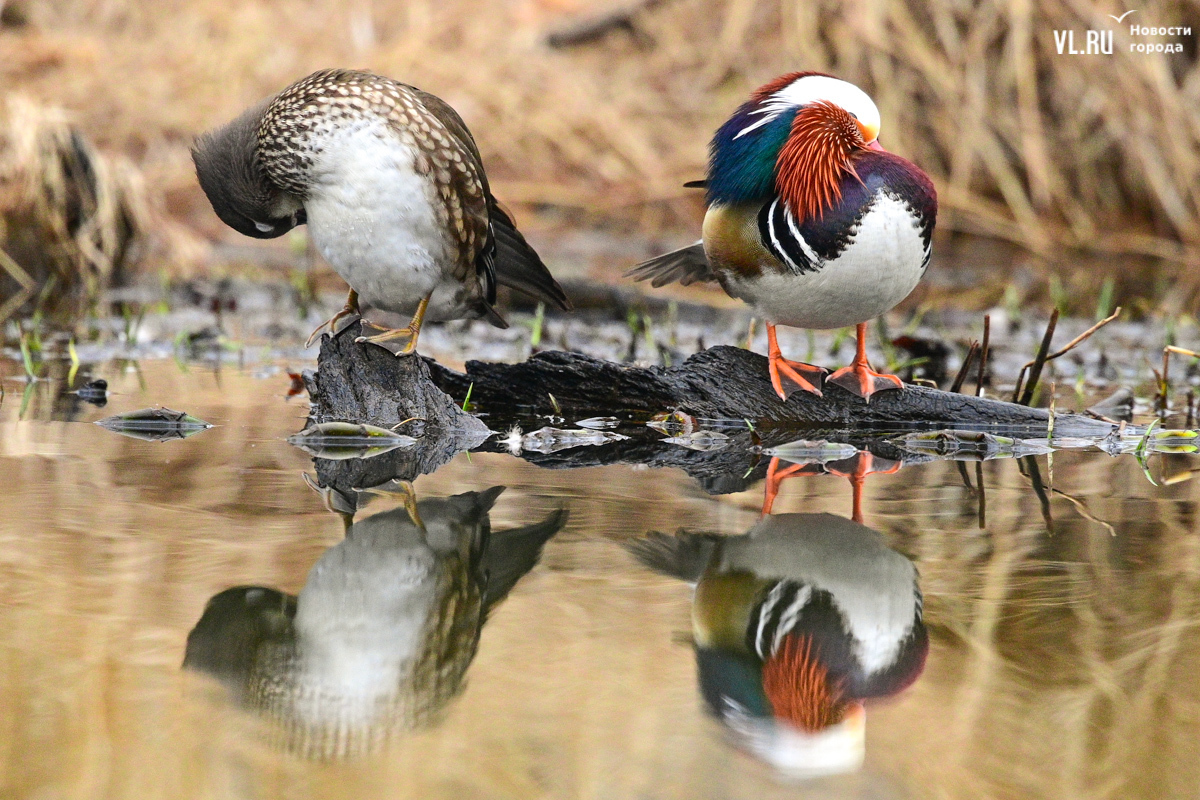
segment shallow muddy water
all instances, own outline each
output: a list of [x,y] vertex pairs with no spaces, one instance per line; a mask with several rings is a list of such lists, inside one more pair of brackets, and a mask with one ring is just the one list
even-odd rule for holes
[[[113,392],[102,410],[39,385],[24,404],[20,384],[7,382],[0,419],[0,798],[443,797],[447,798],[1138,797],[1193,796],[1200,777],[1200,530],[1197,456],[1155,454],[1143,469],[1135,458],[1085,450],[983,462],[920,461],[865,477],[859,526],[854,524],[850,465],[783,480],[769,526],[759,522],[765,484],[755,476],[705,483],[739,491],[711,495],[684,471],[623,464],[550,470],[503,453],[463,453],[407,490],[393,481],[359,492],[322,491],[312,457],[284,441],[305,423],[305,398],[285,399],[290,379],[271,365],[238,369],[150,360],[97,366]],[[832,718],[815,723],[803,712],[820,705],[810,691],[777,689],[780,662],[753,649],[787,625],[810,629],[807,675],[826,674]],[[181,409],[215,425],[188,438],[151,443],[110,432],[89,422],[155,404]],[[765,628],[745,625],[773,603],[780,611]]]

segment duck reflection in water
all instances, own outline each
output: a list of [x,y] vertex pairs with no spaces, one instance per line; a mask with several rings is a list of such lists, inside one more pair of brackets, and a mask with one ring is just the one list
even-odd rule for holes
[[490,531],[489,511],[505,487],[416,502],[353,522],[344,540],[321,556],[297,597],[270,588],[241,586],[214,595],[188,638],[183,667],[212,674],[231,691],[237,701],[281,722],[288,747],[312,757],[343,757],[375,750],[396,732],[432,724],[449,701],[460,692],[489,612],[538,561],[544,544],[565,525],[567,514],[561,509],[535,525],[504,531]]
[[928,645],[916,568],[906,557],[889,548],[880,533],[838,515],[805,513],[767,516],[744,535],[730,537],[681,531],[672,536],[654,532],[630,544],[631,552],[648,568],[694,583],[693,636],[701,692],[708,708],[732,731],[739,744],[790,777],[805,777],[856,770],[864,761],[865,701],[892,696],[912,684],[923,671]]

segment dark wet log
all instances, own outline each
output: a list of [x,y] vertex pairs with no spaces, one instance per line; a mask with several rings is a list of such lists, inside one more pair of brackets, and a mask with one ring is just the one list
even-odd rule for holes
[[[360,324],[355,322],[333,338],[323,337],[316,373],[306,371],[303,377],[311,402],[310,423],[338,421],[362,422],[391,429],[408,420],[419,420],[425,437],[450,438],[459,433],[473,439],[489,431],[478,418],[466,413],[432,381],[427,359],[411,357],[397,357],[377,346],[356,343],[355,338],[361,334]],[[404,434],[417,435],[409,429],[396,429]]]
[[[465,374],[449,370],[428,359],[392,356],[381,348],[354,343],[360,329],[356,322],[333,339],[324,339],[317,373],[306,375],[314,422],[337,420],[364,422],[389,428],[412,416],[423,420],[430,432],[441,437],[453,432],[482,433],[483,423],[458,408],[470,387],[472,408],[486,413],[490,428],[524,416],[560,414],[569,422],[593,415],[616,415],[643,419],[660,412],[678,410],[706,419],[749,420],[759,429],[792,428],[860,429],[919,425],[924,428],[979,428],[1028,437],[1048,427],[1047,410],[915,386],[876,394],[869,404],[836,386],[828,385],[823,398],[799,391],[782,403],[770,386],[765,356],[728,346],[710,348],[673,367],[638,367],[608,362],[575,353],[545,351],[520,364],[468,362]],[[1056,437],[1104,437],[1114,430],[1114,425],[1078,414],[1060,413],[1055,418]]]
[[311,403],[309,424],[337,421],[364,422],[418,438],[418,444],[366,459],[356,458],[337,460],[314,458],[319,484],[350,494],[353,489],[374,487],[392,479],[411,480],[419,475],[433,472],[459,452],[477,447],[491,434],[487,426],[476,417],[466,413],[432,383],[428,365],[422,358],[396,357],[382,348],[354,343],[361,329],[357,321],[333,339],[323,338],[317,372],[306,371],[303,376]]
[[[750,420],[756,428],[823,428],[847,429],[920,425],[926,429],[986,427],[990,430],[1028,436],[1048,428],[1047,410],[915,386],[874,395],[869,404],[836,386],[827,386],[823,398],[799,391],[782,403],[769,384],[766,357],[739,348],[720,346],[703,351],[672,367],[636,367],[607,362],[574,353],[545,351],[520,364],[467,363],[464,375],[430,362],[432,378],[439,388],[461,401],[470,386],[472,406],[499,419],[520,414],[561,414],[569,421],[600,414],[650,415],[677,409],[704,419]],[[1054,421],[1056,437],[1103,437],[1115,429],[1111,424],[1077,414],[1059,413]]]

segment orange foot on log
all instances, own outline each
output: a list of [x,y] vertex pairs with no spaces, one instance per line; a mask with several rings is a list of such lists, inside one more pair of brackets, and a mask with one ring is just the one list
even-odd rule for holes
[[870,396],[876,392],[903,389],[903,384],[897,376],[879,373],[872,370],[867,360],[865,347],[866,331],[866,323],[860,323],[857,327],[857,354],[851,365],[840,369],[827,378],[827,382],[835,384],[869,402]]
[[[823,377],[829,373],[826,369],[801,362],[791,361],[783,358],[776,337],[776,325],[767,322],[769,371],[771,382],[773,387],[782,400],[786,401],[792,392],[799,390],[807,391],[819,397],[823,394],[819,387]],[[783,379],[787,378],[788,386],[784,386]]]

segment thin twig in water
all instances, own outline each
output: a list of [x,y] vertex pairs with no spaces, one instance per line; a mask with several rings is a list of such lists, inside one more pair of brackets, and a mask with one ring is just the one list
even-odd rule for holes
[[[1173,353],[1200,359],[1200,353],[1173,345],[1167,345],[1163,351],[1163,366],[1160,381],[1159,416],[1165,416],[1167,407],[1167,397],[1169,393],[1169,380],[1168,376],[1169,362],[1169,355]],[[1188,397],[1188,413],[1186,427],[1191,428],[1193,421],[1193,401],[1194,395],[1193,390],[1189,388]]]
[[1023,467],[1019,466],[1020,472],[1030,479],[1033,488],[1039,500],[1042,515],[1049,535],[1054,535],[1054,526],[1049,497],[1046,492],[1037,463],[1035,456],[1026,456],[1018,460]]
[[[1048,358],[1049,349],[1059,316],[1059,312],[1056,307],[1052,312],[1042,340],[1034,360],[1023,366],[1019,374],[1012,401],[1021,405],[1028,405],[1032,402],[1034,390],[1040,378],[1041,371]],[[1022,386],[1026,373],[1030,368],[1029,380],[1022,394]]]
[[982,530],[986,529],[986,491],[983,478],[983,461],[976,461],[976,482],[978,489],[978,527]]
[[1165,347],[1162,356],[1162,370],[1160,376],[1158,391],[1158,396],[1156,399],[1156,409],[1157,413],[1160,418],[1165,418],[1168,408],[1168,400],[1170,393],[1169,368],[1170,361],[1169,360],[1170,351]]
[[972,484],[964,462],[960,460],[955,460],[955,464],[957,468],[964,486],[968,489],[974,492],[974,487]]
[[1048,349],[1058,317],[1057,310],[1051,314],[1051,320],[1037,357],[1022,368],[1012,402],[1016,402],[1026,371],[1030,369],[1029,382],[1022,397],[1021,404],[1027,405],[1031,402],[1033,392],[1040,377],[1040,372],[1044,363],[1058,358],[1066,354],[1091,336],[1098,330],[1118,318],[1122,311],[1122,307],[1118,307],[1111,315],[1093,325],[1062,348],[1052,354],[1042,357],[1042,349]]
[[985,374],[989,348],[990,338],[990,315],[985,314],[984,319],[983,334],[978,367],[975,396],[981,396]]
[[1058,489],[1052,489],[1053,494],[1063,497],[1073,504],[1081,516],[1088,520],[1096,523],[1107,529],[1112,536],[1116,537],[1116,532],[1114,526],[1106,521],[1097,517],[1090,512],[1082,501],[1077,498]]
[[950,389],[951,393],[960,393],[963,384],[970,371],[970,368],[975,357],[979,350],[979,343],[975,341],[971,341],[969,348],[960,368]]

